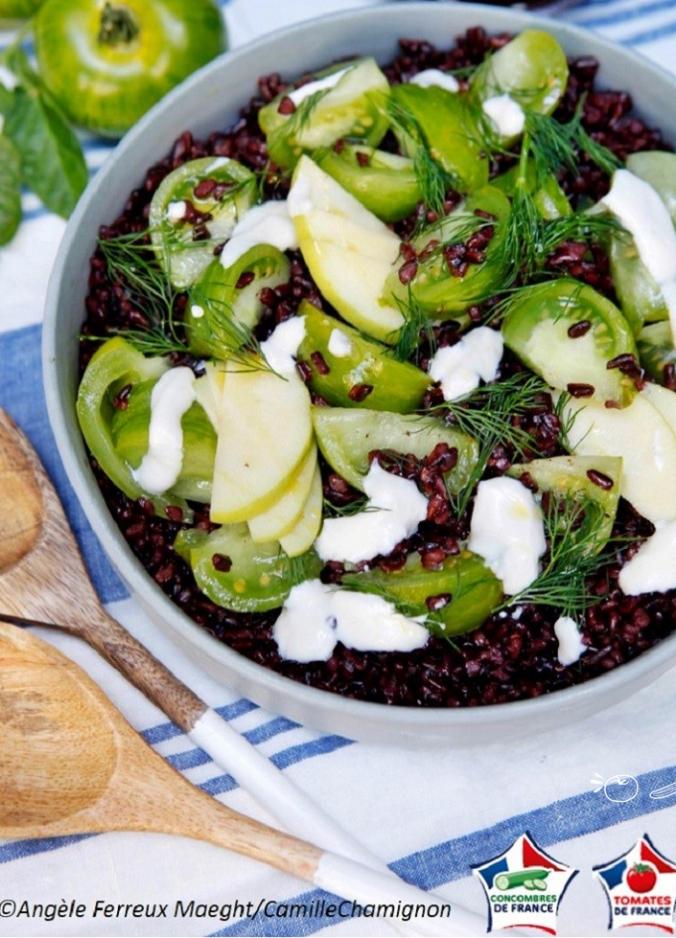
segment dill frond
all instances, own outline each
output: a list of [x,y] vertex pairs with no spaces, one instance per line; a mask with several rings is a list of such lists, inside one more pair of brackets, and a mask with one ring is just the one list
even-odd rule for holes
[[405,298],[394,295],[394,300],[400,311],[404,320],[403,324],[398,330],[396,343],[392,347],[392,354],[398,361],[408,361],[415,355],[417,361],[417,355],[422,335],[428,344],[433,355],[436,349],[436,338],[434,333],[432,321],[413,295],[409,285],[408,294]]
[[587,584],[588,578],[610,561],[619,542],[615,540],[602,552],[598,553],[598,530],[605,518],[603,506],[596,500],[568,497],[550,497],[543,518],[548,550],[542,570],[532,584],[503,603],[502,609],[525,603],[557,608],[563,614],[577,619],[592,605],[600,600],[599,596],[589,591]]
[[191,302],[201,305],[210,333],[210,344],[216,357],[224,359],[237,365],[237,371],[246,372],[262,371],[277,374],[267,361],[262,352],[260,344],[250,328],[237,318],[231,306],[226,302],[196,286],[191,290]]

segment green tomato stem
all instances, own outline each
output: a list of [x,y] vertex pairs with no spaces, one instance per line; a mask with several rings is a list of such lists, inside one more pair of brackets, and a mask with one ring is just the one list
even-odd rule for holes
[[114,6],[110,3],[106,2],[102,12],[98,40],[101,43],[114,46],[123,43],[129,43],[139,34],[139,26],[129,10],[123,7]]

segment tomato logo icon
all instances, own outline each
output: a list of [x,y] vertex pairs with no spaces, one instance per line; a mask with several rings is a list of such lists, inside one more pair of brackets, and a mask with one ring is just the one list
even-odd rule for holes
[[644,863],[636,863],[627,871],[626,878],[626,882],[632,892],[642,894],[650,892],[654,887],[657,881],[657,875],[655,870],[651,865]]

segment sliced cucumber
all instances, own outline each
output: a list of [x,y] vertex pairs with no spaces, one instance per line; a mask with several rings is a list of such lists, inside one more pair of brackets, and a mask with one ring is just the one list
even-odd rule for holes
[[594,548],[599,551],[604,547],[610,536],[616,515],[620,494],[622,471],[622,458],[610,456],[584,456],[576,455],[533,460],[529,463],[513,465],[508,471],[508,475],[519,479],[526,474],[536,483],[540,491],[550,492],[563,496],[582,499],[590,499],[598,503],[603,509],[603,518],[600,522]]
[[[259,125],[266,135],[269,155],[274,164],[286,168],[293,167],[303,152],[329,146],[342,137],[358,138],[370,145],[377,146],[387,130],[387,122],[381,100],[389,93],[389,84],[373,58],[364,58],[338,64],[314,74],[313,81],[318,82],[315,92],[312,88],[298,89],[304,97],[289,114],[282,103],[285,98],[298,99],[299,93],[288,89],[259,111]],[[331,75],[340,75],[335,84],[331,84]]]
[[289,281],[289,258],[271,245],[257,245],[250,249],[228,268],[224,268],[219,260],[213,260],[191,288],[184,318],[190,348],[196,355],[207,355],[226,360],[241,341],[241,334],[236,327],[239,323],[248,330],[257,326],[263,307],[259,294],[265,287],[274,288]]
[[[503,596],[502,584],[477,555],[465,550],[459,555],[446,558],[438,571],[424,568],[418,554],[410,555],[404,567],[399,571],[387,572],[377,569],[362,573],[346,574],[343,578],[343,586],[380,595],[400,608],[408,615],[425,615],[425,626],[434,634],[445,637],[461,634],[477,628],[486,620]],[[427,601],[432,598],[446,603],[432,612]]]
[[[330,404],[338,406],[405,413],[418,409],[430,379],[422,370],[411,364],[394,359],[385,347],[364,337],[360,333],[304,301],[299,311],[305,318],[305,335],[297,354],[311,370],[310,386]],[[334,354],[331,336],[335,333],[341,334],[349,349],[348,354]]]
[[[636,355],[636,348],[630,327],[616,306],[590,287],[567,277],[525,288],[516,293],[507,310],[502,328],[505,343],[529,367],[555,388],[562,390],[574,388],[577,394],[583,385],[585,393],[601,401],[626,406],[637,393],[634,381],[617,368],[608,368],[608,363],[621,354]],[[592,325],[582,337],[571,338],[568,329],[585,320]]]
[[445,443],[459,454],[456,466],[446,474],[446,483],[450,491],[457,492],[465,486],[477,462],[478,446],[475,440],[466,434],[446,426],[434,418],[415,415],[405,415],[365,409],[314,407],[313,412],[313,423],[319,447],[324,457],[334,470],[354,487],[363,491],[363,480],[369,469],[369,453],[374,450],[385,450],[403,454],[412,454],[419,459],[429,455],[438,443]]
[[[181,290],[189,287],[212,261],[214,244],[224,242],[230,235],[237,221],[254,203],[256,194],[256,180],[253,173],[237,161],[223,157],[205,157],[185,163],[172,172],[163,180],[153,197],[150,208],[149,221],[151,240],[172,283]],[[212,218],[204,222],[208,239],[194,241],[195,224],[179,218],[172,222],[170,205],[190,201],[199,212],[209,214]],[[220,198],[216,199],[213,193],[200,199],[195,193],[196,187],[206,180],[214,180],[219,187],[214,190]],[[229,187],[222,192],[222,185]]]
[[218,606],[240,612],[261,612],[280,607],[295,584],[318,575],[322,563],[313,551],[291,563],[289,557],[282,551],[278,542],[257,545],[250,536],[246,524],[225,525],[210,534],[192,529],[179,532],[174,545],[176,552],[190,563],[198,588]]

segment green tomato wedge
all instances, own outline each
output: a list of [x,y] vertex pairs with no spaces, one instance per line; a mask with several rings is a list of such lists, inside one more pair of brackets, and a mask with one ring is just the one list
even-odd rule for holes
[[[543,185],[536,191],[536,172],[534,163],[531,159],[526,166],[526,187],[528,192],[533,194],[533,200],[542,218],[549,220],[572,214],[572,207],[558,181],[553,174],[547,176]],[[492,179],[491,185],[502,190],[511,200],[516,190],[516,184],[521,168],[517,165],[506,172]]]
[[[237,161],[224,157],[207,157],[187,162],[170,173],[161,183],[152,199],[149,217],[151,239],[166,272],[177,289],[185,289],[193,283],[214,259],[213,250],[216,243],[224,242],[231,234],[239,218],[254,204],[256,196],[256,180],[253,173]],[[193,240],[195,225],[179,217],[173,222],[173,207],[187,201],[191,202],[195,209],[211,215],[211,220],[204,222],[210,238],[200,241]],[[213,180],[222,186],[200,199],[195,194],[196,187],[206,180]],[[223,184],[229,188],[221,192]],[[216,200],[214,192],[221,197]]]
[[[639,257],[634,240],[628,232],[622,231],[613,235],[609,253],[613,282],[623,312],[632,327],[634,334],[638,335],[644,324],[657,322],[669,319],[669,311],[660,287]],[[627,169],[645,181],[657,192],[670,214],[672,221],[676,226],[676,154],[658,151],[649,151],[630,155],[627,161]]]
[[[259,293],[266,287],[273,288],[289,281],[290,264],[286,255],[270,245],[258,245],[251,248],[229,267],[225,269],[219,259],[213,259],[191,288],[184,318],[189,347],[197,355],[205,355],[226,360],[234,349],[242,345],[247,333],[257,325],[263,308]],[[237,286],[245,275],[253,275],[253,279],[243,286]]]
[[192,520],[192,513],[185,501],[169,492],[160,495],[147,493],[137,484],[132,475],[130,465],[117,453],[111,425],[116,412],[113,401],[122,388],[131,385],[133,396],[134,387],[149,381],[156,381],[168,368],[167,362],[161,358],[146,358],[122,337],[115,337],[107,341],[97,349],[87,366],[80,382],[76,403],[76,411],[81,430],[87,446],[102,470],[115,486],[131,499],[145,498],[152,503],[156,514],[166,518],[166,507],[181,507],[184,521]]
[[454,180],[459,191],[468,192],[486,185],[489,175],[489,163],[482,140],[480,125],[475,112],[465,95],[450,92],[437,86],[424,87],[413,84],[401,84],[393,87],[391,92],[393,105],[401,110],[405,116],[401,127],[395,124],[393,128],[403,152],[413,159],[419,145],[404,129],[407,123],[412,121],[418,128],[429,148],[431,156],[441,164]]
[[[298,312],[305,317],[305,335],[298,351],[298,358],[304,361],[311,370],[310,385],[314,391],[334,406],[406,413],[418,409],[431,379],[422,370],[411,364],[398,361],[392,357],[386,347],[365,337],[355,330],[304,301]],[[331,351],[338,337],[343,346],[338,355]],[[325,364],[318,368],[316,362],[318,352]]]
[[[357,138],[372,146],[377,146],[387,130],[387,120],[382,111],[381,98],[389,93],[389,84],[373,58],[368,57],[338,64],[314,74],[312,81],[318,83],[313,89],[287,89],[259,111],[259,125],[266,136],[270,159],[281,168],[292,168],[302,153],[329,146],[342,137]],[[292,113],[286,113],[282,102],[288,98],[298,102]],[[331,76],[339,76],[335,82]]]
[[[434,635],[449,637],[471,631],[480,627],[503,598],[502,584],[477,555],[465,550],[459,555],[446,558],[439,570],[429,570],[422,566],[419,555],[411,554],[402,570],[390,572],[379,570],[344,575],[342,583],[346,588],[379,594],[410,616],[426,615],[425,624]],[[446,604],[431,613],[426,602],[430,597],[448,598]]]
[[[546,459],[536,459],[529,463],[513,465],[508,471],[508,475],[518,479],[527,474],[537,485],[539,491],[580,500],[592,500],[602,508],[603,514],[599,524],[595,545],[595,552],[602,550],[610,537],[615,519],[619,500],[622,471],[622,458],[610,456],[563,456]],[[608,488],[593,482],[594,477],[599,478],[598,473]]]
[[369,469],[369,453],[374,450],[384,450],[404,455],[411,454],[420,459],[429,455],[438,443],[445,443],[459,454],[456,465],[445,477],[449,492],[458,492],[466,485],[478,460],[478,445],[474,439],[461,431],[446,426],[435,418],[416,415],[406,415],[366,409],[314,407],[312,414],[316,437],[323,456],[333,469],[355,488],[364,491],[363,480]]
[[507,93],[514,97],[524,109],[547,115],[554,111],[564,93],[568,79],[568,65],[565,53],[558,41],[549,33],[541,30],[527,29],[485,60],[473,74],[470,85],[470,95],[481,103],[491,97]]
[[[412,241],[419,256],[417,272],[409,283],[403,285],[399,277],[399,270],[404,261],[389,274],[383,293],[383,301],[393,296],[405,303],[410,293],[423,310],[431,314],[433,319],[464,318],[468,307],[480,301],[497,290],[503,280],[509,258],[505,257],[503,248],[505,229],[504,223],[511,210],[509,198],[493,186],[486,186],[469,197],[458,209],[427,228]],[[483,225],[495,226],[495,233],[488,244],[485,262],[471,265],[463,277],[451,275],[443,250],[444,245],[466,240]],[[474,214],[477,209],[495,216],[495,221],[478,217]],[[424,261],[419,255],[427,249],[429,256]]]
[[646,326],[642,329],[637,338],[637,344],[640,363],[650,378],[661,384],[669,384],[667,369],[671,366],[676,370],[676,350],[674,346],[670,322],[658,322]]
[[287,203],[291,214],[303,258],[323,296],[343,317],[363,332],[385,342],[393,343],[404,319],[397,305],[381,297],[383,286],[399,254],[401,243],[397,235],[307,156],[303,156],[297,165]]
[[[180,475],[171,492],[184,498],[207,504],[211,499],[212,478],[216,448],[216,434],[210,420],[201,405],[196,402],[185,413],[181,421],[184,454]],[[111,423],[111,433],[117,455],[134,469],[138,468],[148,448],[149,429],[151,413],[151,394],[156,381],[150,380],[133,385],[125,410],[114,409]]]
[[[515,293],[507,308],[502,328],[505,344],[530,368],[556,389],[565,390],[572,385],[590,385],[595,399],[623,406],[629,404],[636,394],[635,382],[615,368],[608,368],[608,362],[622,354],[636,355],[636,348],[630,326],[615,305],[589,286],[568,278],[562,278],[554,281],[527,287]],[[571,338],[567,332],[570,327],[582,321],[591,322],[591,328],[581,337]]]
[[[313,551],[291,560],[276,541],[257,545],[250,536],[246,524],[225,525],[210,534],[194,529],[180,531],[174,543],[175,550],[191,567],[198,587],[215,605],[238,612],[262,612],[281,607],[293,586],[307,579],[316,577],[321,569],[322,563]],[[230,560],[230,567],[225,573],[214,566],[214,555]]]
[[412,160],[396,154],[359,145],[345,144],[340,150],[330,149],[315,152],[313,156],[319,166],[365,206],[371,212],[383,221],[392,222],[402,219],[414,210],[422,195]]
[[225,29],[220,10],[213,0],[86,0],[50,0],[43,4],[33,23],[39,69],[44,82],[72,121],[98,134],[120,136],[141,118],[144,113],[171,89],[220,53],[225,46]]

